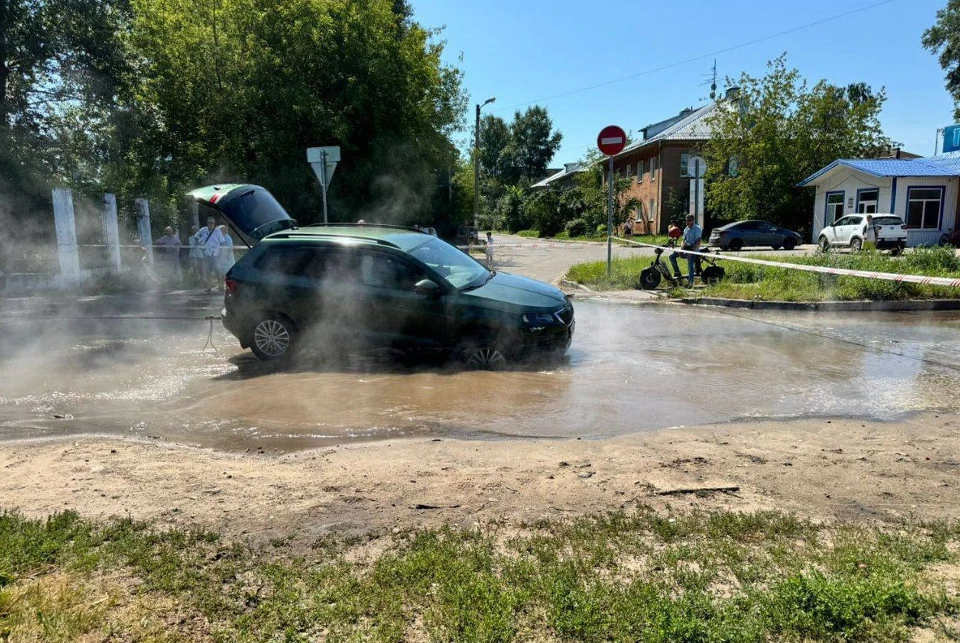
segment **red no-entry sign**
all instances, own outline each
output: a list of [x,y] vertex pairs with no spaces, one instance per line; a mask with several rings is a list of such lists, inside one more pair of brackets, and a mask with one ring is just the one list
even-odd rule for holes
[[624,148],[626,144],[626,135],[623,129],[613,124],[602,129],[598,136],[597,142],[599,150],[604,154],[610,156],[620,153]]

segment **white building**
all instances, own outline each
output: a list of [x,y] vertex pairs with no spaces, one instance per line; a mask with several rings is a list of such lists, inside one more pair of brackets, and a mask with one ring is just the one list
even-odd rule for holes
[[816,195],[814,208],[812,241],[816,242],[821,230],[846,214],[857,213],[892,213],[902,217],[908,228],[907,246],[936,245],[942,233],[956,226],[958,222],[958,184],[960,180],[960,151],[937,156],[906,160],[887,160],[839,159],[799,183],[800,187],[816,187]]

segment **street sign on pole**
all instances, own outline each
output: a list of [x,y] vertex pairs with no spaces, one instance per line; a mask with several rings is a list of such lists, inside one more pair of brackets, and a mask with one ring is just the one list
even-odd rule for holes
[[337,165],[341,159],[340,150],[340,146],[329,146],[325,147],[312,147],[307,149],[307,159],[319,181],[322,187],[323,209],[323,219],[324,223],[328,223],[327,204],[327,192]]
[[614,185],[614,156],[622,151],[626,145],[626,134],[622,128],[614,125],[610,125],[602,129],[598,136],[597,142],[599,150],[609,157],[608,180],[608,242],[607,265],[607,275],[610,276],[612,272],[612,248],[613,226]]

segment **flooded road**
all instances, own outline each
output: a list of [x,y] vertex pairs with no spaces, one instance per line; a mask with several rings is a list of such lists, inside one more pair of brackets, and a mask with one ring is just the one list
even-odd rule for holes
[[218,351],[202,350],[208,331],[204,321],[4,317],[0,322],[0,440],[95,433],[161,439],[226,450],[291,450],[352,441],[411,436],[505,438],[525,436],[588,439],[689,425],[757,418],[844,416],[884,419],[915,411],[960,411],[955,391],[960,380],[955,348],[960,337],[960,315],[948,313],[782,314],[717,311],[674,306],[632,306],[577,302],[577,332],[570,352],[563,362],[528,366],[503,373],[467,372],[437,365],[408,369],[372,357],[332,365],[309,359],[285,370],[259,363],[216,323],[213,338]]

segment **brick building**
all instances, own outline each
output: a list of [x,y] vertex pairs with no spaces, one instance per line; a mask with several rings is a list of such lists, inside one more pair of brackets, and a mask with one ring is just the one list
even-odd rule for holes
[[[703,181],[694,182],[695,167],[699,169],[701,177],[706,165],[698,155],[704,142],[711,137],[710,117],[724,101],[717,101],[698,109],[687,108],[672,118],[649,125],[641,130],[642,139],[631,144],[613,158],[615,175],[632,178],[630,196],[637,198],[641,205],[633,216],[635,233],[664,233],[670,221],[681,220],[687,212],[697,212],[699,224],[703,225]],[[736,99],[736,88],[727,91],[726,100]],[[699,204],[695,209],[694,201],[698,196]]]

